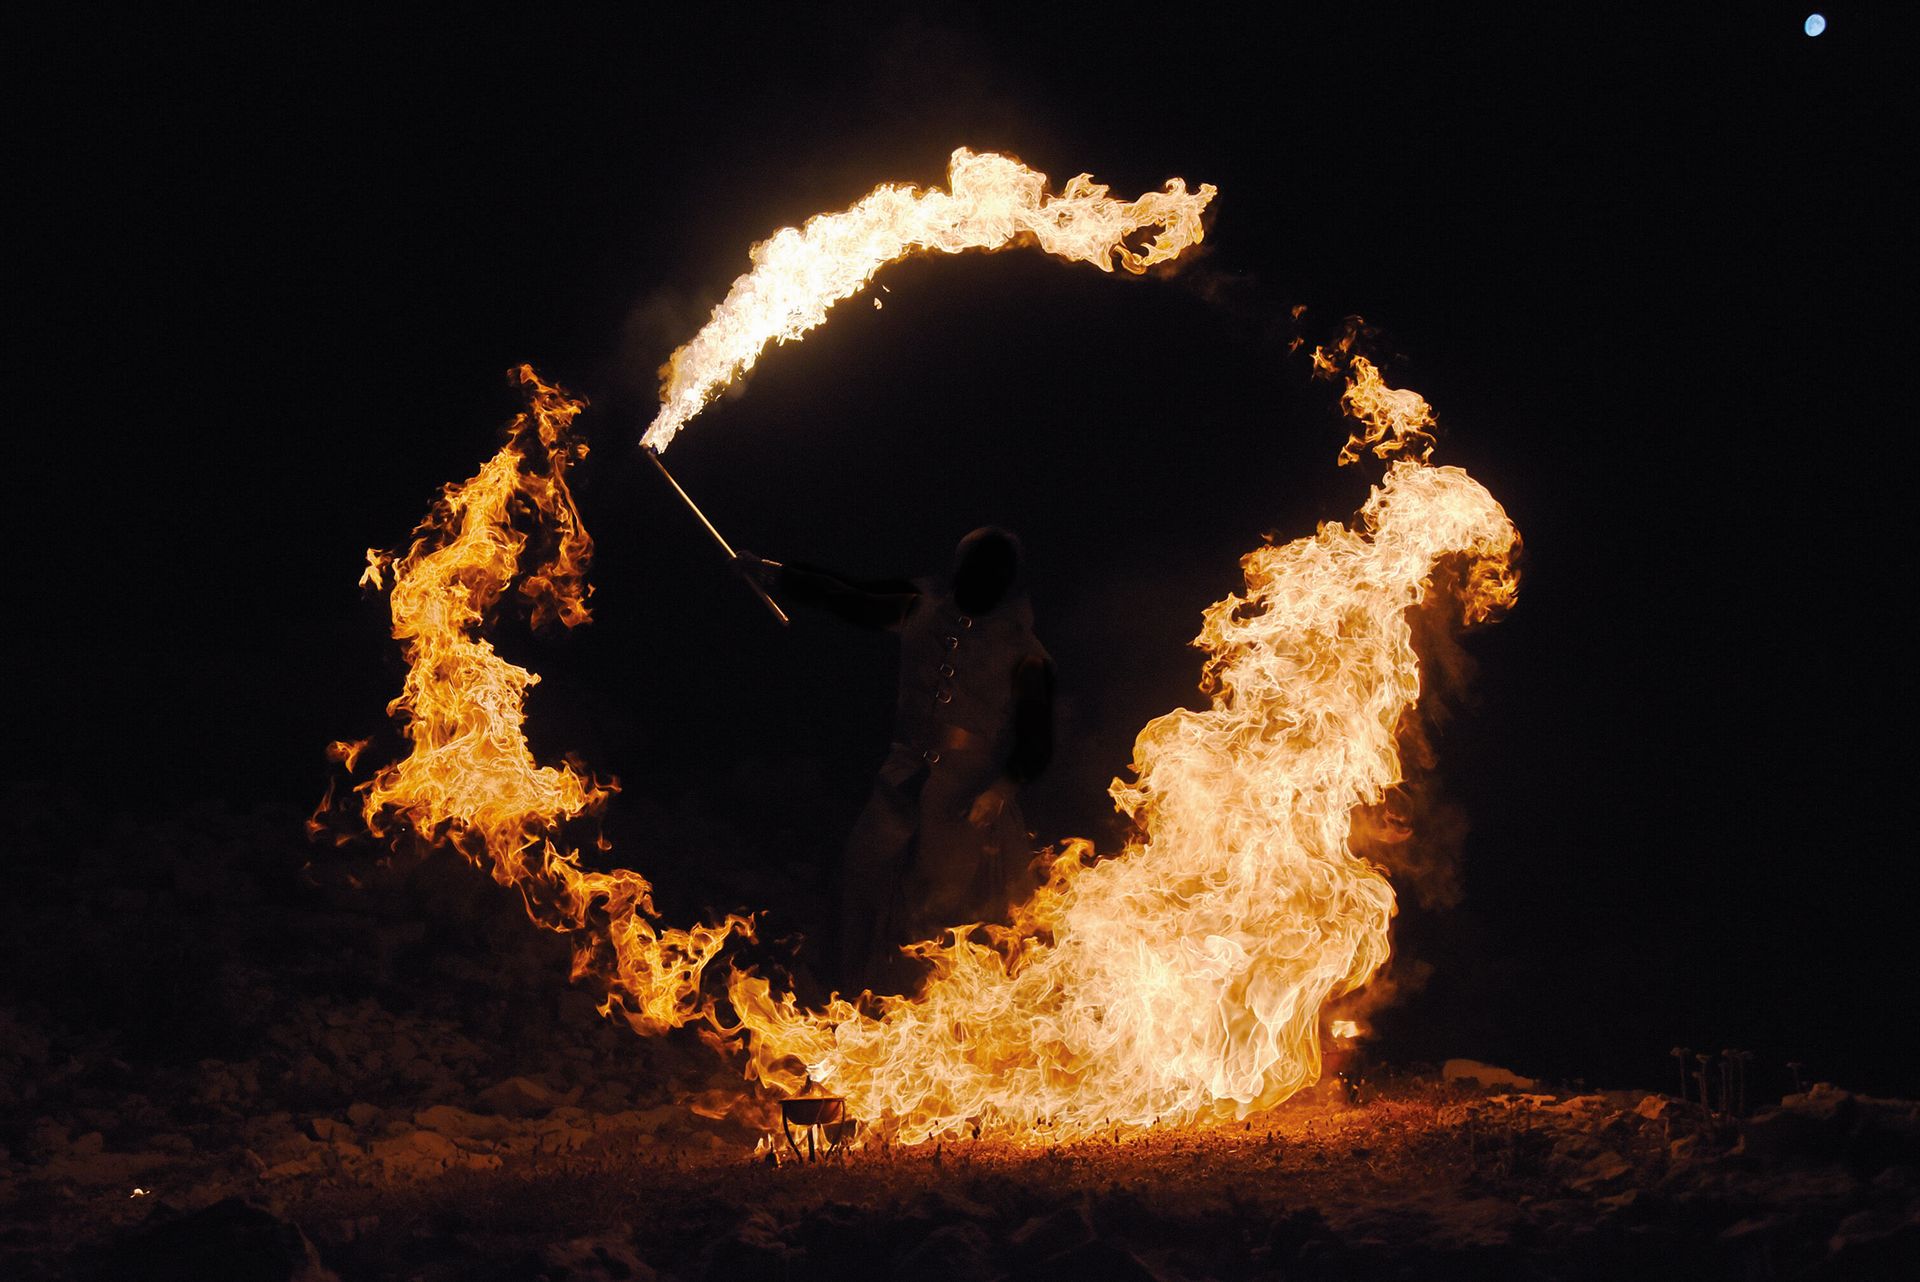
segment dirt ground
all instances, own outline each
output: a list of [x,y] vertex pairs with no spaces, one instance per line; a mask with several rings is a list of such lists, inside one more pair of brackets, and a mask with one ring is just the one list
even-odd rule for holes
[[1356,1106],[1333,1090],[1239,1125],[1038,1147],[969,1140],[910,1149],[862,1148],[809,1163],[676,1109],[651,1131],[559,1106],[525,1117],[435,1114],[304,1120],[304,1155],[221,1176],[218,1155],[167,1162],[99,1150],[23,1171],[6,1186],[3,1269],[10,1277],[322,1277],[415,1279],[1208,1278],[1907,1278],[1920,1255],[1920,1107],[1817,1089],[1741,1122],[1709,1125],[1663,1096],[1513,1094],[1408,1081]]
[[214,809],[95,830],[42,795],[12,810],[34,818],[8,845],[23,908],[4,942],[8,988],[0,994],[0,1278],[508,1279],[1127,1278],[1859,1278],[1920,1276],[1920,1106],[1822,1086],[1706,1116],[1697,1103],[1659,1095],[1487,1084],[1430,1066],[1364,1067],[1272,1112],[1230,1125],[1020,1147],[988,1137],[903,1149],[873,1143],[808,1163],[777,1147],[730,1067],[689,1033],[645,1041],[596,1014],[592,993],[565,988],[566,940],[531,928],[511,898],[453,859],[383,862],[370,852],[316,851],[288,838],[287,818]]

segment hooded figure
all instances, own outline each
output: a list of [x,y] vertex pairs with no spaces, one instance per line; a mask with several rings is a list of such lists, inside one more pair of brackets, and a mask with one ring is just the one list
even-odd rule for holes
[[840,878],[839,971],[849,990],[900,991],[913,982],[915,969],[897,951],[901,944],[934,937],[944,928],[999,919],[1024,887],[1032,851],[1017,800],[1018,788],[1042,773],[1052,753],[1052,663],[1032,631],[1032,612],[1022,584],[1022,550],[1013,533],[985,526],[960,541],[950,577],[857,583],[812,567],[784,565],[741,553],[741,568],[797,602],[819,606],[858,626],[896,631],[901,639],[900,677],[891,748],[848,843]]

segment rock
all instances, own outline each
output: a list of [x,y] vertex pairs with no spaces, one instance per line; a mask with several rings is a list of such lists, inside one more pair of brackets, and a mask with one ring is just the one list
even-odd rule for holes
[[417,1085],[431,1085],[442,1080],[442,1072],[437,1065],[423,1057],[417,1057],[401,1065],[397,1070],[398,1075],[408,1082]]
[[373,1105],[362,1102],[356,1102],[348,1107],[347,1113],[350,1124],[358,1130],[366,1130],[382,1117],[382,1111]]
[[519,1076],[506,1079],[480,1093],[476,1101],[487,1111],[508,1116],[527,1117],[546,1113],[557,1107],[575,1103],[581,1093],[578,1087],[565,1094],[558,1093],[529,1077]]
[[1043,1274],[1051,1282],[1161,1282],[1158,1276],[1124,1248],[1106,1238],[1088,1242],[1047,1259],[1043,1267]]
[[1603,1208],[1608,1212],[1621,1213],[1632,1211],[1640,1202],[1643,1196],[1642,1189],[1629,1189],[1619,1193],[1601,1197],[1595,1199],[1596,1206]]
[[289,1069],[283,1080],[283,1087],[291,1092],[294,1098],[315,1101],[325,1100],[340,1090],[341,1082],[339,1076],[314,1056],[310,1054],[304,1056]]
[[799,1254],[782,1239],[777,1224],[769,1212],[758,1209],[742,1219],[731,1234],[713,1242],[703,1254],[704,1276],[717,1282],[784,1282],[796,1272],[792,1267]]
[[365,1034],[354,1029],[342,1027],[330,1029],[319,1041],[319,1049],[333,1066],[344,1071],[352,1068],[363,1060],[371,1045]]
[[1619,1154],[1610,1150],[1605,1150],[1596,1155],[1584,1165],[1580,1174],[1567,1182],[1570,1187],[1580,1190],[1591,1190],[1618,1180],[1632,1170],[1631,1164]]
[[353,1129],[346,1124],[334,1119],[323,1117],[309,1119],[308,1128],[315,1139],[330,1143],[342,1140],[352,1140],[354,1135]]
[[1459,1199],[1439,1198],[1408,1199],[1407,1209],[1428,1212],[1432,1225],[1426,1239],[1430,1244],[1450,1252],[1503,1247],[1511,1240],[1513,1229],[1520,1216],[1518,1209],[1508,1200],[1494,1196]]
[[1593,1117],[1613,1111],[1613,1106],[1604,1094],[1586,1094],[1568,1097],[1548,1107],[1547,1111],[1565,1114],[1570,1116]]
[[612,1079],[596,1084],[582,1102],[597,1112],[617,1112],[627,1109],[633,1100],[631,1090],[623,1083]]
[[1534,1079],[1523,1077],[1509,1070],[1468,1059],[1449,1059],[1442,1065],[1442,1078],[1448,1082],[1475,1081],[1486,1087],[1502,1087],[1520,1090],[1531,1090],[1538,1084]]
[[1599,1141],[1582,1130],[1559,1137],[1552,1145],[1552,1155],[1556,1160],[1583,1164],[1599,1155],[1602,1150]]
[[406,1178],[420,1178],[440,1173],[455,1164],[464,1165],[462,1152],[449,1139],[432,1131],[414,1131],[397,1136],[373,1142],[369,1150],[372,1157],[391,1176]]
[[553,1282],[600,1282],[605,1279],[623,1282],[652,1282],[656,1272],[635,1253],[631,1230],[619,1230],[579,1238],[547,1246],[540,1255],[546,1278]]
[[1910,1190],[1920,1185],[1920,1170],[1908,1165],[1894,1165],[1887,1168],[1874,1178],[1872,1187],[1884,1193],[1894,1194],[1904,1190]]
[[423,1129],[436,1132],[457,1140],[496,1141],[506,1138],[511,1132],[510,1124],[500,1118],[473,1113],[450,1105],[439,1104],[417,1112],[414,1116],[414,1123]]
[[1257,1234],[1258,1240],[1253,1252],[1255,1261],[1265,1261],[1271,1266],[1277,1266],[1298,1258],[1309,1244],[1325,1240],[1332,1233],[1318,1210],[1304,1209],[1283,1215],[1271,1222],[1263,1233]]
[[1009,1244],[1016,1253],[1032,1258],[1052,1257],[1093,1240],[1093,1231],[1085,1210],[1078,1206],[1068,1206],[1028,1220],[1017,1228],[1009,1237]]
[[537,1150],[544,1153],[560,1153],[577,1151],[592,1141],[594,1134],[590,1126],[584,1127],[565,1122],[543,1125],[538,1135]]
[[165,1210],[113,1248],[104,1276],[167,1282],[203,1282],[215,1278],[240,1282],[338,1282],[336,1275],[324,1267],[313,1245],[297,1226],[233,1197],[189,1214],[167,1219]]
[[991,1243],[984,1229],[972,1223],[947,1224],[935,1229],[901,1258],[895,1276],[927,1282],[971,1282],[975,1279],[992,1278],[1000,1272],[993,1264]]
[[28,1134],[27,1152],[44,1157],[67,1150],[71,1133],[69,1127],[51,1118],[43,1118],[35,1122]]
[[317,1172],[325,1167],[324,1150],[318,1150],[308,1156],[292,1159],[269,1165],[259,1172],[259,1179],[269,1182]]
[[1867,1172],[1920,1162],[1920,1104],[1860,1096],[1822,1084],[1801,1095],[1788,1095],[1779,1107],[1762,1111],[1746,1127],[1747,1151],[1758,1158],[1776,1160],[1843,1159]]
[[1741,1220],[1721,1231],[1718,1236],[1720,1241],[1734,1245],[1744,1245],[1754,1242],[1764,1242],[1777,1233],[1786,1221],[1784,1217],[1773,1215],[1751,1217]]
[[187,1155],[194,1151],[194,1143],[187,1135],[171,1132],[153,1135],[147,1143],[153,1150],[172,1155]]
[[630,1132],[640,1134],[655,1135],[686,1129],[686,1112],[679,1104],[664,1104],[642,1111],[629,1111],[593,1115],[593,1124],[596,1130],[607,1132]]
[[341,1219],[334,1223],[334,1234],[341,1242],[350,1243],[363,1238],[377,1229],[381,1223],[381,1217],[376,1214]]
[[280,1113],[252,1120],[242,1129],[248,1146],[260,1152],[272,1162],[306,1154],[314,1145],[313,1139],[294,1126],[290,1114]]
[[68,1183],[91,1188],[112,1187],[136,1182],[157,1168],[167,1165],[169,1159],[163,1154],[151,1152],[117,1153],[93,1152],[79,1155],[60,1155],[44,1167],[42,1174],[49,1181]]
[[1634,1106],[1633,1111],[1637,1116],[1650,1120],[1658,1120],[1666,1116],[1669,1110],[1670,1102],[1665,1096],[1647,1095]]
[[1920,1207],[1909,1206],[1902,1210],[1867,1210],[1858,1212],[1842,1220],[1829,1240],[1829,1263],[1840,1277],[1914,1276],[1915,1263],[1920,1262]]

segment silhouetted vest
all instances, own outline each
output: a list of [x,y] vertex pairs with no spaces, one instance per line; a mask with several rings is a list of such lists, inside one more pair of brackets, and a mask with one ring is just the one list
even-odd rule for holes
[[900,679],[894,731],[895,744],[921,752],[931,763],[938,754],[957,751],[991,753],[996,763],[1003,763],[1012,746],[1013,673],[1027,657],[1046,659],[1046,652],[1032,633],[1032,609],[1024,594],[1014,593],[984,615],[974,616],[959,609],[937,580],[920,580],[918,602],[901,627]]

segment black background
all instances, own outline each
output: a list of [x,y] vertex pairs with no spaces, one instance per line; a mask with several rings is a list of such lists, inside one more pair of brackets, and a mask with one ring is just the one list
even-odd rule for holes
[[637,815],[711,826],[744,858],[820,867],[833,858],[886,738],[888,646],[807,616],[778,631],[634,453],[662,361],[745,266],[749,243],[890,179],[940,183],[953,146],[1006,150],[1061,181],[1084,169],[1128,196],[1177,175],[1219,185],[1205,257],[1173,281],[1116,279],[1027,252],[906,263],[885,272],[884,311],[858,298],[692,425],[668,461],[738,543],[875,575],[935,569],[965,529],[1000,520],[1028,538],[1041,631],[1062,670],[1063,760],[1029,803],[1042,837],[1112,831],[1103,789],[1148,717],[1195,697],[1197,611],[1235,586],[1242,551],[1350,515],[1372,474],[1332,465],[1345,429],[1285,342],[1293,302],[1323,331],[1351,312],[1385,328],[1389,375],[1435,403],[1445,430],[1437,460],[1464,465],[1508,507],[1528,544],[1520,608],[1467,645],[1481,667],[1473,701],[1439,741],[1445,790],[1470,816],[1462,906],[1402,922],[1433,979],[1380,1021],[1390,1054],[1471,1055],[1598,1081],[1663,1082],[1668,1045],[1744,1046],[1875,1091],[1920,1089],[1898,1048],[1912,991],[1905,539],[1897,425],[1875,418],[1870,385],[1899,375],[1891,243],[1897,38],[1845,9],[1812,41],[1786,6],[1722,5],[1682,18],[1662,10],[1304,14],[1244,26],[1223,9],[1117,15],[971,7],[626,17],[344,16],[269,8],[231,19],[85,14],[16,44],[13,208],[34,226],[15,241],[11,574],[8,778],[95,789],[103,811],[141,815],[211,796],[237,806],[310,804],[325,784],[324,742],[375,731],[400,675],[380,606],[354,586],[368,545],[398,546],[440,484],[471,473],[516,405],[500,373],[522,359],[594,400],[578,494],[598,546],[596,624],[574,637],[500,640],[546,675],[532,708],[540,752],[573,751],[626,785],[613,820],[621,855],[657,876],[676,911],[676,851]]

